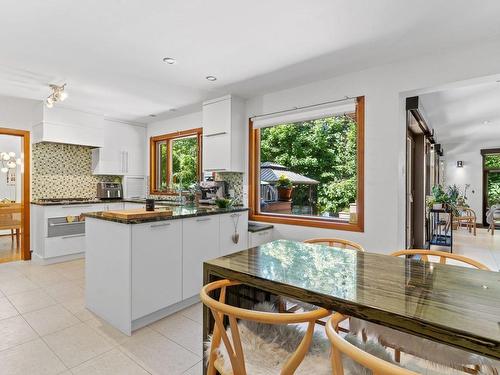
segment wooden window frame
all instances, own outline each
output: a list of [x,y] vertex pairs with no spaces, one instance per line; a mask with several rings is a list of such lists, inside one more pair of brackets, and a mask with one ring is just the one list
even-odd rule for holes
[[276,214],[268,213],[263,214],[259,212],[260,200],[259,188],[260,178],[260,145],[258,141],[260,138],[260,129],[254,129],[252,120],[249,118],[249,220],[273,223],[303,226],[358,232],[364,232],[364,153],[365,145],[364,141],[365,137],[365,97],[361,96],[356,98],[357,145],[357,223],[347,223],[336,220],[318,217],[304,217],[297,215]]
[[[172,140],[193,136],[196,136],[198,144],[197,167],[198,182],[202,180],[202,138],[203,128],[194,128],[187,130],[156,136],[150,138],[150,194],[155,195],[173,195],[178,193],[170,190],[164,191],[157,190],[156,184],[158,175],[157,162],[157,142],[166,141],[170,151],[170,145]],[[167,160],[167,181],[170,181],[171,174],[170,165],[170,160]],[[169,151],[167,158],[170,159],[170,153]]]

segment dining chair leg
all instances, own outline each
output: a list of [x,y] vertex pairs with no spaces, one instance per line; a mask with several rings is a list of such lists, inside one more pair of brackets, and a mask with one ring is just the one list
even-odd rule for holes
[[14,239],[14,229],[9,230],[11,231],[11,240],[13,243]]
[[15,230],[16,234],[16,243],[18,249],[20,245],[20,230],[18,229]]
[[394,359],[396,363],[400,363],[401,359],[401,350],[396,348],[394,354]]

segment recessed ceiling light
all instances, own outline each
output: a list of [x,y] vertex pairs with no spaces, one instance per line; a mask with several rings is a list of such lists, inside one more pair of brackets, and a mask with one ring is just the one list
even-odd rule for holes
[[176,64],[176,62],[177,62],[175,58],[169,57],[165,57],[164,59],[163,57],[163,62],[164,62],[171,65]]
[[206,77],[207,80],[211,81],[215,81],[218,79],[214,76],[212,76],[210,75]]

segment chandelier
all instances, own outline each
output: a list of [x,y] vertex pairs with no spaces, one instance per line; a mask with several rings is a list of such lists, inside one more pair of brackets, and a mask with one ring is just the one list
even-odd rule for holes
[[15,152],[1,152],[0,155],[0,170],[2,173],[6,173],[11,169],[16,169],[19,164],[19,167],[22,163],[22,158],[17,158],[16,160],[16,156]]
[[52,108],[55,103],[60,101],[64,101],[68,96],[68,94],[64,91],[65,89],[66,84],[64,84],[60,86],[54,84],[50,84],[49,86],[52,90],[52,94],[48,97],[47,98],[45,102],[48,108]]

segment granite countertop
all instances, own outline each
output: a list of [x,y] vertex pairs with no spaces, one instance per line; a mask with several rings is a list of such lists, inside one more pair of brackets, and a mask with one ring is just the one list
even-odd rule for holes
[[138,224],[150,222],[170,220],[181,219],[192,217],[206,216],[236,212],[241,212],[248,211],[248,208],[241,206],[242,207],[236,206],[231,208],[223,209],[211,206],[193,206],[187,205],[185,206],[170,206],[173,212],[173,216],[164,216],[152,217],[141,219],[124,219],[107,217],[103,215],[103,212],[92,212],[82,214],[86,217],[121,223],[126,224]]
[[[136,203],[145,204],[145,199],[99,199],[95,199],[85,200],[69,200],[55,201],[35,200],[30,202],[31,204],[45,206],[75,205],[94,204],[119,203],[127,202],[132,203]],[[156,200],[155,203],[157,205],[179,205],[179,203],[166,200]]]
[[257,232],[263,231],[274,228],[274,226],[270,224],[265,224],[253,222],[249,222],[248,225],[248,232],[256,233]]

